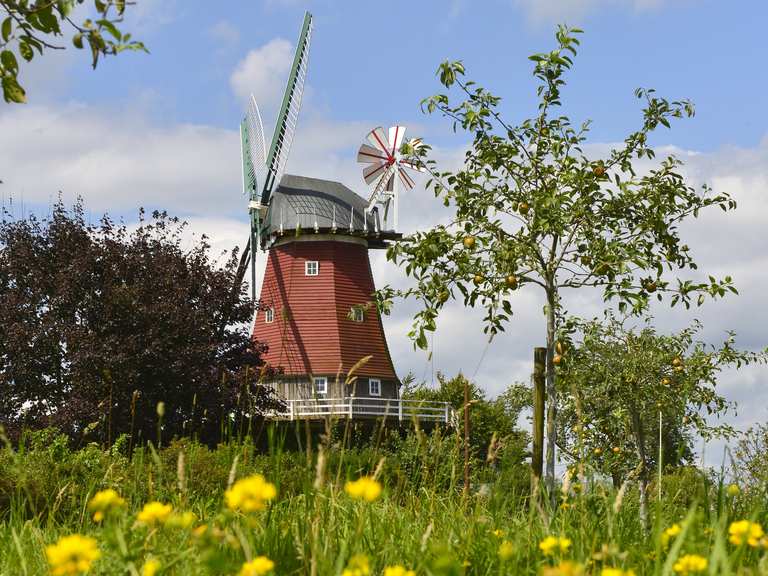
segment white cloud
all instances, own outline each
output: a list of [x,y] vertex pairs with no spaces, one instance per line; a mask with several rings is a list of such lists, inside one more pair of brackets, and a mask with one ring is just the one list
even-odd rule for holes
[[636,11],[644,11],[657,8],[670,0],[514,0],[514,3],[525,11],[531,21],[538,23],[548,23],[553,22],[573,24],[580,21],[589,13],[601,9],[613,7],[627,7]]
[[272,40],[260,48],[249,51],[245,58],[239,62],[230,77],[230,84],[235,94],[244,102],[253,92],[259,105],[267,108],[276,104],[283,93],[286,78],[290,68],[293,56],[293,47],[291,43],[281,38]]
[[210,36],[216,40],[225,48],[231,48],[238,44],[240,40],[240,31],[233,23],[228,20],[220,20],[210,28],[208,32]]

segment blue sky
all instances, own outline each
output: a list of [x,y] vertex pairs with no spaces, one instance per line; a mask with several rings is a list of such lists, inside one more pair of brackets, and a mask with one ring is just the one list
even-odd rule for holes
[[768,89],[768,76],[763,72],[764,26],[768,18],[768,4],[761,2],[724,2],[716,0],[660,0],[649,4],[620,1],[567,1],[539,0],[539,4],[570,6],[559,13],[554,7],[542,15],[525,3],[508,0],[467,1],[371,2],[229,1],[225,5],[199,0],[166,2],[139,19],[136,35],[150,47],[151,55],[129,54],[104,62],[94,74],[83,58],[73,68],[74,76],[64,96],[90,103],[122,103],[138,97],[151,98],[153,111],[161,121],[200,123],[224,127],[236,126],[243,106],[232,94],[227,79],[232,68],[250,50],[279,37],[294,43],[305,8],[316,16],[310,75],[314,105],[334,120],[380,118],[383,123],[396,120],[432,125],[439,136],[442,123],[421,117],[418,101],[440,89],[433,72],[443,59],[464,59],[472,78],[503,97],[508,114],[514,118],[528,113],[533,102],[527,55],[550,48],[556,21],[584,27],[583,46],[566,96],[568,112],[578,119],[593,118],[595,141],[611,141],[623,136],[639,112],[632,92],[637,86],[653,87],[668,98],[690,98],[697,106],[698,117],[675,129],[675,144],[699,150],[712,150],[725,145],[754,146],[764,134],[768,109],[760,103]]
[[[741,294],[693,311],[654,309],[656,323],[661,331],[681,330],[695,318],[703,320],[707,342],[721,342],[727,329],[738,332],[737,345],[755,350],[766,347],[768,264],[764,241],[768,215],[768,80],[763,59],[768,3],[761,0],[734,2],[707,0],[533,0],[345,2],[289,0],[139,0],[123,26],[148,45],[151,55],[129,53],[105,60],[92,72],[87,55],[71,50],[35,62],[22,76],[31,96],[26,106],[0,105],[0,192],[5,207],[13,197],[15,214],[46,211],[59,192],[67,203],[81,196],[94,219],[105,210],[132,222],[140,206],[164,208],[189,220],[191,233],[209,235],[216,251],[242,244],[247,235],[246,204],[241,194],[238,126],[249,91],[256,93],[268,125],[282,91],[304,10],[313,11],[315,23],[307,91],[287,171],[337,180],[366,195],[354,151],[371,127],[399,122],[408,126],[409,136],[422,135],[432,145],[442,168],[458,168],[467,140],[464,134],[453,135],[445,119],[421,115],[419,100],[441,90],[434,71],[444,59],[463,59],[470,77],[503,98],[504,112],[513,123],[533,113],[535,103],[528,54],[553,48],[555,23],[564,22],[584,28],[583,45],[564,94],[565,110],[575,121],[594,120],[588,153],[600,157],[640,123],[640,105],[633,95],[635,87],[654,87],[663,97],[692,99],[698,115],[659,132],[653,141],[659,155],[672,152],[683,160],[690,184],[730,192],[741,206],[734,214],[707,214],[685,228],[684,235],[704,273],[733,276]],[[433,371],[468,374],[493,396],[515,381],[529,380],[532,348],[544,341],[540,294],[522,289],[514,297],[515,316],[506,333],[489,344],[482,335],[481,314],[454,304],[441,316],[431,359],[414,349],[407,337],[414,307],[399,303],[384,325],[398,373],[431,379]],[[768,420],[768,380],[764,366],[725,373],[720,390],[740,407],[728,420],[740,429]],[[402,199],[400,221],[404,233],[439,222],[445,215],[430,193],[418,186]],[[370,254],[376,285],[406,286],[405,276],[379,252]],[[571,312],[587,317],[599,314],[603,306],[598,294],[568,294],[565,304]],[[712,463],[719,463],[720,449],[708,450]]]

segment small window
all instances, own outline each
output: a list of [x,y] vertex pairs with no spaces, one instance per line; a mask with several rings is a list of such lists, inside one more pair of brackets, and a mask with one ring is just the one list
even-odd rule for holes
[[318,395],[323,395],[327,394],[327,377],[314,377],[313,380],[314,389],[314,393]]
[[352,310],[353,319],[355,322],[362,323],[364,320],[364,310],[360,307],[354,307]]
[[378,379],[369,379],[369,396],[381,396],[381,381]]
[[267,308],[265,312],[265,322],[268,323],[272,323],[274,320],[274,309],[272,308]]
[[305,276],[317,276],[319,273],[319,265],[318,261],[305,261]]

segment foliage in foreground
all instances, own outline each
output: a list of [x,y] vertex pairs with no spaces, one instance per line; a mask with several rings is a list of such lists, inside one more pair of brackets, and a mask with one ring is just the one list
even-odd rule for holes
[[222,263],[215,263],[205,236],[191,243],[183,238],[185,223],[158,211],[146,219],[144,213],[133,231],[105,216],[96,224],[88,223],[81,203],[68,211],[59,201],[48,218],[4,219],[0,222],[0,422],[14,438],[22,428],[57,427],[77,442],[99,441],[109,446],[121,433],[131,434],[134,443],[157,437],[156,405],[165,402],[163,429],[166,436],[195,434],[207,443],[219,442],[222,414],[233,414],[237,419],[271,403],[264,388],[256,386],[262,362],[247,328],[253,310],[242,285],[236,281],[237,255],[235,251]]
[[[260,455],[249,442],[226,444],[213,451],[187,440],[159,451],[139,449],[130,461],[116,450],[110,453],[93,446],[71,453],[62,443],[30,443],[17,450],[5,449],[0,455],[5,484],[0,489],[0,574],[74,573],[151,575],[170,574],[335,574],[354,575],[457,574],[596,574],[607,576],[634,574],[764,573],[767,541],[762,528],[768,518],[763,492],[724,487],[697,471],[684,469],[664,479],[663,500],[652,509],[654,530],[646,534],[637,520],[637,499],[629,490],[614,491],[589,474],[583,483],[566,479],[560,492],[560,505],[554,510],[529,504],[526,493],[527,471],[518,465],[503,466],[468,498],[463,498],[455,469],[460,468],[460,443],[449,435],[411,433],[394,446],[382,441],[353,449],[332,436],[311,450],[299,453],[280,450],[273,434],[268,452]],[[44,492],[32,493],[36,471],[57,462]],[[401,467],[412,458],[416,467]]]

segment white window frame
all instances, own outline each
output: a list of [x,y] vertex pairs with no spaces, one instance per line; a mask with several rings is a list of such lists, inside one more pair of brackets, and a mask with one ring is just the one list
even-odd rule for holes
[[364,322],[364,313],[363,308],[355,306],[357,307],[353,307],[353,321],[360,323]]
[[319,261],[305,261],[305,276],[319,276]]
[[273,323],[274,321],[274,309],[270,307],[265,310],[265,323]]
[[[321,376],[323,377],[313,377],[313,390],[314,394],[319,395],[327,395],[328,391],[328,381],[327,377]],[[319,385],[322,384],[322,387]]]
[[[369,384],[369,396],[373,396],[380,397],[382,394],[381,379],[369,378],[368,382]],[[373,384],[375,383],[377,384],[377,392],[374,392]]]

